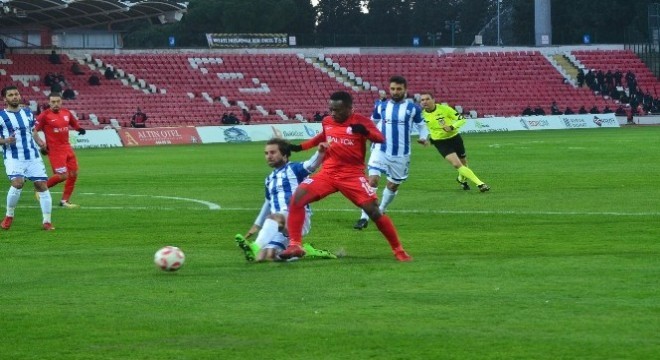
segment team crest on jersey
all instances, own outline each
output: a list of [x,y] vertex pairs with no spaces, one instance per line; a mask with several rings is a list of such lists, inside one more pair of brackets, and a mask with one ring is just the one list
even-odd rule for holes
[[64,115],[63,118],[67,123],[69,120],[69,119],[68,115]]

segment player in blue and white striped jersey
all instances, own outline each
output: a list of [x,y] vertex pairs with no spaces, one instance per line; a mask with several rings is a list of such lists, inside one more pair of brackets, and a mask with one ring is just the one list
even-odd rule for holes
[[[420,136],[418,142],[425,145],[428,132],[426,125],[421,116],[421,108],[413,102],[406,99],[407,93],[407,80],[401,76],[392,76],[389,81],[390,100],[379,99],[376,103],[371,117],[385,137],[386,141],[382,143],[372,145],[368,166],[369,183],[372,188],[377,188],[381,173],[386,173],[388,182],[381,197],[381,202],[379,206],[381,213],[385,213],[387,208],[396,195],[399,187],[408,177],[411,149],[411,134],[413,126],[417,127]],[[367,227],[369,217],[363,210],[361,217],[353,227],[360,230]]]
[[[236,235],[236,240],[238,244],[244,251],[248,261],[276,260],[278,254],[288,246],[288,233],[286,227],[286,222],[288,214],[288,205],[292,195],[303,180],[320,167],[328,144],[322,143],[315,154],[305,162],[289,162],[291,151],[289,142],[280,138],[273,138],[266,143],[265,150],[265,156],[267,164],[274,169],[265,179],[265,199],[261,210],[254,223],[245,236]],[[337,258],[328,251],[315,249],[310,244],[303,244],[308,257],[331,258]],[[311,208],[307,207],[307,211],[303,229],[303,235],[307,234],[311,227]],[[252,244],[246,240],[258,233],[256,240]]]
[[35,120],[30,110],[21,106],[21,95],[16,86],[8,86],[2,89],[1,94],[5,102],[6,107],[0,113],[0,141],[2,145],[4,162],[6,173],[11,183],[7,196],[7,204],[6,215],[0,225],[4,230],[9,230],[13,221],[16,206],[19,200],[26,178],[33,182],[35,189],[38,193],[43,217],[42,225],[44,230],[54,230],[51,222],[52,200],[47,184],[48,178],[43,160],[40,155],[40,151],[45,151],[46,145],[34,130]]

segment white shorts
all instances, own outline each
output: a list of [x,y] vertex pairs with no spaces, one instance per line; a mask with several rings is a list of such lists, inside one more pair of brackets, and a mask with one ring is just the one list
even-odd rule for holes
[[368,176],[379,176],[384,172],[387,176],[387,180],[392,183],[396,184],[400,184],[406,180],[408,176],[410,161],[410,155],[398,156],[392,156],[378,150],[372,150],[368,162]]
[[[280,232],[277,233],[274,239],[265,239],[256,243],[262,249],[276,249],[278,253],[284,250],[288,246],[289,242],[289,238]],[[311,210],[306,210],[305,220],[303,224],[302,235],[305,236],[308,234],[311,228]],[[288,210],[281,213],[285,218],[285,222],[288,218]]]
[[26,178],[32,181],[47,181],[48,178],[43,160],[42,159],[20,160],[11,158],[4,159],[4,162],[7,176],[11,180],[18,177]]

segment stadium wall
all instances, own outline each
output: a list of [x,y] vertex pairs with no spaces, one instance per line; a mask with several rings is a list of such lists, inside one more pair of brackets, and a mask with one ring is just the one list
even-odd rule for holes
[[[217,126],[152,128],[110,128],[99,130],[90,130],[83,136],[71,132],[70,142],[74,148],[95,148],[190,144],[229,143],[254,142],[265,141],[273,137],[279,137],[291,140],[304,140],[312,138],[321,131],[321,123],[298,123],[292,124]],[[468,119],[466,123],[461,129],[461,133],[467,134],[472,133],[574,129],[616,128],[626,123],[625,117],[617,117],[612,114],[587,115],[514,117],[507,118],[501,117],[478,119]],[[652,117],[655,124],[660,124],[660,117]]]

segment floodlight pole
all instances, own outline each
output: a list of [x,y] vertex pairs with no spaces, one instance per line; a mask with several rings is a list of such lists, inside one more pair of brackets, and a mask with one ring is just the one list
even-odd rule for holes
[[497,45],[500,46],[501,46],[502,42],[501,44],[500,27],[500,4],[501,0],[496,0],[497,2]]

